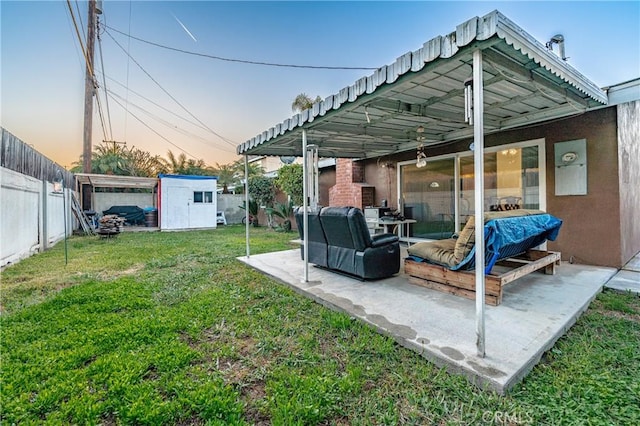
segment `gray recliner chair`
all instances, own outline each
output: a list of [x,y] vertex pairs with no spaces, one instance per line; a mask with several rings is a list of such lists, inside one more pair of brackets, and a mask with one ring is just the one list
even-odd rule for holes
[[[352,207],[325,207],[318,213],[309,213],[309,261],[317,265],[360,278],[364,280],[386,278],[399,272],[400,266],[400,257],[399,238],[394,234],[379,234],[372,237],[369,232],[362,210]],[[303,234],[302,227],[302,209],[296,213],[296,219],[301,238]]]

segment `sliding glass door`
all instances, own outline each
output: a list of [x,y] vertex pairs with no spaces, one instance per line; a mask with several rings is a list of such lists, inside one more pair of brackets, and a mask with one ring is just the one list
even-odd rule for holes
[[428,239],[438,239],[449,238],[454,231],[455,167],[455,157],[427,162],[426,166],[419,168],[414,164],[406,164],[400,168],[402,203],[404,207],[404,216],[418,221],[411,226],[409,237]]
[[[416,219],[417,223],[412,226],[411,236],[415,238],[432,239],[441,239],[448,238],[462,227],[474,212],[474,178],[473,155],[470,151],[465,153],[428,160],[426,166],[417,169],[415,162],[400,164],[399,171],[400,194],[405,216]],[[485,178],[484,211],[494,211],[520,209],[545,209],[544,162],[544,141],[539,140],[486,150],[484,158]]]

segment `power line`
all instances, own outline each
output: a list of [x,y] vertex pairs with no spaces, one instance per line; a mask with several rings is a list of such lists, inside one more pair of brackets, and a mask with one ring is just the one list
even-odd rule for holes
[[[132,102],[129,102],[129,104],[165,126],[186,136],[200,140],[203,143],[211,147],[212,145],[210,141],[198,135],[181,128],[166,120],[159,116]],[[108,90],[109,95],[117,98],[124,102],[127,102],[124,98],[113,91],[112,90]],[[216,150],[217,148],[226,152],[235,153],[235,150],[232,150],[226,147],[213,146]]]
[[138,117],[130,111],[123,106],[119,101],[112,96],[112,100],[122,107],[129,114],[139,122],[158,136],[170,144],[184,153],[197,160],[197,157],[193,155],[176,144],[174,143],[151,127]]
[[106,32],[111,38],[118,47],[124,51],[127,55],[148,77],[166,94],[193,118],[199,123],[205,127],[212,133],[217,136],[224,141],[235,148],[237,144],[221,135],[210,128],[192,113],[174,97],[156,80],[133,58],[107,30]]
[[[103,78],[103,87],[105,94],[105,102],[110,133],[110,140],[113,140],[113,135],[112,122],[111,118],[109,105],[108,101],[106,80],[105,78],[103,52],[100,34],[100,30],[97,32],[98,46],[99,44],[100,59]],[[99,16],[98,19],[98,28],[99,26]]]
[[76,21],[75,16],[70,3],[70,0],[67,0],[68,7],[75,29],[77,37],[79,41],[82,52],[85,59],[85,63],[87,68],[88,68],[91,75],[94,76],[94,71],[93,73],[92,65],[88,58],[86,50]]
[[277,63],[229,58],[213,55],[189,51],[164,45],[133,36],[109,26],[105,25],[105,27],[120,34],[141,42],[161,48],[186,54],[223,61],[266,66],[308,69],[341,70],[376,70],[376,67],[355,67],[333,66],[321,66],[309,65],[291,64]]
[[[208,131],[208,129],[200,124],[192,121],[182,116],[152,100],[137,92],[130,88],[124,84],[112,78],[113,77],[106,76],[107,79],[114,82],[122,87],[127,91],[127,96],[129,91],[146,101],[161,109],[190,124],[203,130]],[[129,103],[128,98],[124,101]]]
[[[96,103],[98,108],[98,112],[100,120],[103,133],[103,138],[107,140],[107,135],[104,117],[99,95],[97,92],[95,98],[96,99]],[[94,91],[97,87],[94,81]]]

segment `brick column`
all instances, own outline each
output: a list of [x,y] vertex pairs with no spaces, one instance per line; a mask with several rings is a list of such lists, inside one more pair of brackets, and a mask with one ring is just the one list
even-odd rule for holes
[[340,158],[336,160],[336,183],[329,191],[329,206],[354,206],[363,209],[365,205],[372,205],[374,198],[374,187],[364,183],[364,167],[361,162]]

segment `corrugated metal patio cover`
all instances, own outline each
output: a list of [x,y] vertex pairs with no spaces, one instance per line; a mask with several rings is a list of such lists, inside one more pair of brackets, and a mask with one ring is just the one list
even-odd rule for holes
[[[395,63],[383,67],[316,104],[312,108],[283,121],[237,147],[237,154],[264,155],[289,155],[302,156],[301,131],[306,128],[309,142],[317,145],[321,157],[367,158],[415,149],[418,136],[424,137],[423,144],[430,145],[473,137],[473,127],[464,122],[464,84],[472,75],[472,53],[479,48],[483,53],[484,107],[484,130],[486,134],[582,113],[590,108],[607,104],[607,96],[601,89],[499,12],[495,11],[483,17],[471,19],[456,27],[456,31],[444,36],[439,36],[425,43],[422,48],[399,57]],[[417,128],[422,127],[425,131],[418,135]]]

